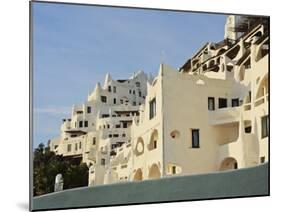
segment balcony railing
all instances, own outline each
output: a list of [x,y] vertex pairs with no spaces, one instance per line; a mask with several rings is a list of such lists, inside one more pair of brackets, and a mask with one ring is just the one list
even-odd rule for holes
[[209,123],[213,125],[225,124],[229,123],[238,122],[239,120],[241,108],[239,107],[226,107],[228,108],[223,108],[212,111],[209,111]]
[[260,97],[255,100],[255,105],[254,103],[255,107],[256,107],[268,101],[268,94],[265,95]]

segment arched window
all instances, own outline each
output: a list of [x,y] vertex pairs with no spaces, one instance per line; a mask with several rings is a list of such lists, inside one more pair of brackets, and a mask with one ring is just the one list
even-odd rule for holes
[[157,149],[158,145],[158,131],[155,129],[152,133],[150,138],[150,142],[148,146],[148,148],[150,151],[156,149]]
[[149,171],[148,178],[151,179],[159,179],[161,176],[160,170],[157,164],[154,163],[150,168]]
[[227,157],[229,158],[225,158],[222,162],[220,168],[221,171],[226,170],[238,169],[238,164],[236,159],[232,157]]
[[138,169],[137,170],[134,175],[133,180],[134,181],[139,181],[143,180],[143,174],[141,169],[140,168]]

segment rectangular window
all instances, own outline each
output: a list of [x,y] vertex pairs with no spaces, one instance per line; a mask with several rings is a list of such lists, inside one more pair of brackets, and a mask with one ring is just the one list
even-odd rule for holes
[[110,127],[109,123],[107,126],[108,130]]
[[109,114],[102,114],[102,118],[105,118],[109,117]]
[[79,149],[83,148],[82,147],[82,145],[80,141],[79,143]]
[[91,113],[91,107],[89,105],[87,108],[87,113]]
[[109,138],[112,138],[112,134],[109,134]]
[[129,94],[131,94],[131,90],[129,90]]
[[269,133],[269,117],[267,114],[265,117],[264,115],[261,119],[262,133],[262,138],[268,137]]
[[67,147],[67,151],[70,152],[71,152],[71,144],[68,144]]
[[96,145],[96,137],[93,137],[93,139],[92,144],[95,145]]
[[122,134],[122,137],[126,137],[126,134]]
[[192,148],[199,148],[200,147],[199,142],[199,129],[192,129]]
[[116,98],[114,98],[113,101],[114,104],[116,104]]
[[82,128],[83,126],[83,121],[79,121],[79,128]]
[[142,95],[140,90],[139,93],[139,97],[143,96]]
[[226,108],[227,106],[227,99],[225,98],[219,98],[219,108]]
[[250,126],[246,127],[245,128],[245,133],[251,133],[252,127]]
[[172,166],[172,174],[176,174],[176,166]]
[[107,100],[106,96],[101,96],[101,102],[106,103],[107,101]]
[[263,156],[264,157],[260,157],[260,163],[264,163],[265,161],[265,157]]
[[213,97],[208,97],[208,110],[212,111],[215,110],[215,98]]
[[105,165],[105,159],[101,159],[101,165]]
[[156,98],[152,99],[149,103],[149,111],[150,109],[149,114],[149,118],[151,119],[156,116]]
[[113,86],[113,92],[116,93],[116,86]]
[[88,127],[88,121],[84,121],[84,127]]
[[232,99],[232,107],[238,107],[239,105],[239,98],[234,98],[236,99]]
[[123,124],[123,128],[127,128],[127,123],[125,121]]
[[79,144],[75,143],[75,151],[79,150],[78,149],[78,145]]
[[153,149],[156,149],[157,147],[157,140],[154,140],[153,143]]
[[119,135],[117,134],[113,134],[113,137],[119,137]]
[[111,86],[108,86],[108,91],[111,92]]
[[136,102],[133,102],[133,106],[136,106]]
[[135,95],[135,90],[133,90],[133,95]]

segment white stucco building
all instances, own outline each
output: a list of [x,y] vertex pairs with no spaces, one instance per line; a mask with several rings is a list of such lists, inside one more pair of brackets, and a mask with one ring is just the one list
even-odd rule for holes
[[95,89],[84,104],[73,107],[71,118],[65,119],[61,127],[61,136],[51,140],[50,145],[51,150],[66,157],[79,158],[89,166],[89,185],[107,184],[128,181],[152,179],[177,175],[185,175],[220,171],[255,166],[268,161],[269,111],[268,105],[269,101],[268,73],[269,47],[268,27],[266,18],[228,16],[225,27],[225,39],[217,43],[207,43],[180,67],[176,69],[165,64],[160,64],[158,75],[153,79],[145,75],[142,71],[125,80],[114,80],[107,74],[103,86],[97,84]]

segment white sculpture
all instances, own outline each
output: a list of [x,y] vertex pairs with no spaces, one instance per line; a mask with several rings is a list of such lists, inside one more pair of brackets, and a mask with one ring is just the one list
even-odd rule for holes
[[63,181],[62,174],[57,174],[55,180],[55,186],[54,190],[55,192],[60,191],[64,190],[63,189]]

